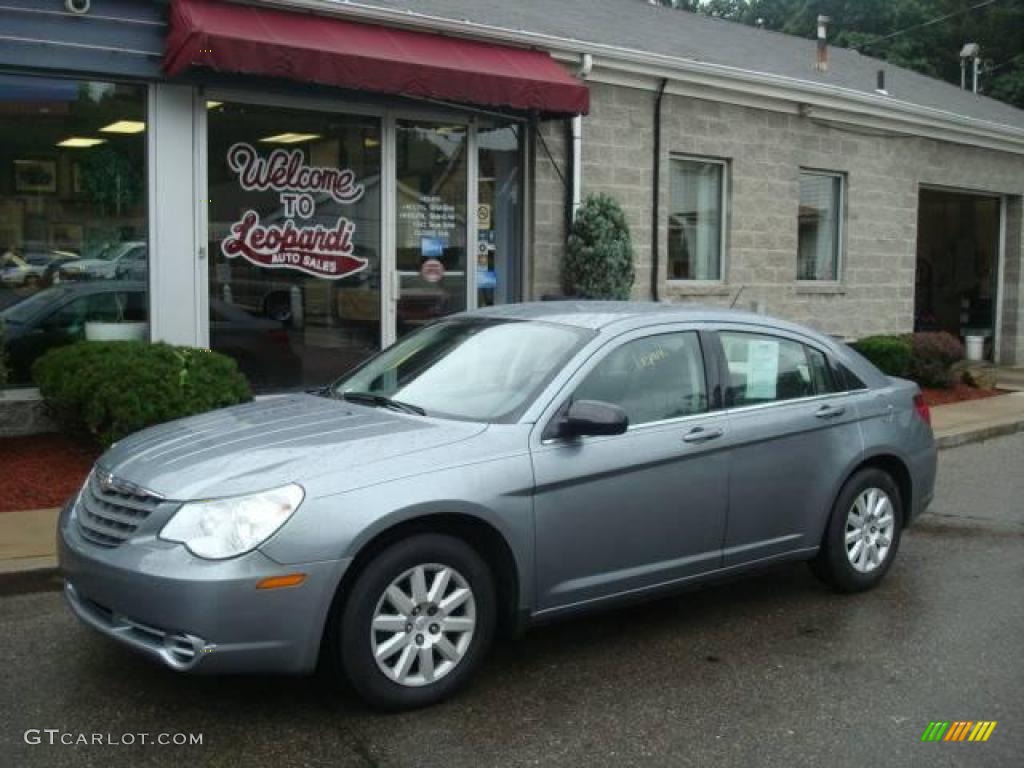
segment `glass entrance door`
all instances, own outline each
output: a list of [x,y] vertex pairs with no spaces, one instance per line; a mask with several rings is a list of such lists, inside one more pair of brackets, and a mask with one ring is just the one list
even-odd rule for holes
[[469,164],[468,159],[468,127],[462,124],[400,119],[395,125],[396,227],[395,237],[396,301],[395,320],[397,338],[439,317],[466,309],[467,300],[467,217]]

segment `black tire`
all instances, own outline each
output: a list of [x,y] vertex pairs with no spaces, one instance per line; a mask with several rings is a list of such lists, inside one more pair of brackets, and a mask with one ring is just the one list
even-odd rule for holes
[[[891,566],[899,547],[903,522],[903,507],[898,487],[890,475],[881,469],[866,468],[854,474],[843,487],[833,507],[821,548],[816,558],[810,562],[812,572],[839,592],[854,593],[871,589],[881,581]],[[846,540],[848,523],[855,501],[864,493],[872,488],[881,490],[890,498],[893,520],[890,544],[882,560],[870,570],[865,572],[855,568],[847,551]]]
[[[328,635],[328,651],[333,668],[340,671],[359,695],[373,707],[392,711],[412,709],[436,703],[448,697],[467,682],[486,654],[493,640],[496,622],[496,593],[492,573],[477,552],[462,540],[447,534],[416,534],[392,544],[374,557],[360,572],[343,598],[342,609],[334,613]],[[476,624],[467,647],[458,663],[435,682],[413,687],[400,684],[386,675],[378,666],[371,643],[371,625],[378,604],[389,585],[407,571],[423,564],[438,564],[454,569],[468,584],[475,604]]]

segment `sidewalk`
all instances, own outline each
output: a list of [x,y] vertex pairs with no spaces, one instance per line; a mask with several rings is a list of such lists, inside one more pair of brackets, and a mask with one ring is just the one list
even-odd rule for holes
[[[5,585],[15,576],[21,586],[15,585],[13,591],[55,587],[54,570],[56,566],[55,547],[55,533],[58,508],[49,509],[0,513],[0,585]],[[1018,378],[1006,384],[1019,383],[1020,390],[1007,395],[936,407],[930,410],[938,448],[943,449],[1024,430],[1024,371],[1018,370]],[[8,590],[0,587],[0,594]]]
[[938,447],[944,449],[1024,430],[1024,391],[1016,391],[1009,394],[983,399],[935,407],[931,409],[933,429]]

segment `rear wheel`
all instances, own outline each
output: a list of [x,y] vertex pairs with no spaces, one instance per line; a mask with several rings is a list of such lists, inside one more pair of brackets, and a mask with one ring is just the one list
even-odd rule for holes
[[872,588],[882,579],[890,567],[898,549],[902,525],[902,505],[898,488],[888,473],[876,468],[865,468],[851,477],[841,491],[833,509],[821,551],[812,563],[812,570],[827,583],[841,591],[856,592]]
[[495,592],[492,574],[477,552],[460,539],[442,534],[420,534],[395,543],[376,556],[357,577],[338,616],[332,652],[352,687],[370,704],[385,709],[409,709],[432,704],[445,698],[466,682],[489,648],[495,629]]

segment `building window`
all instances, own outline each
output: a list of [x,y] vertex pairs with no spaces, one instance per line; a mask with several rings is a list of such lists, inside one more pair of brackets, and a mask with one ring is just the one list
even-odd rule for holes
[[[0,147],[0,322],[5,329],[10,386],[31,385],[31,363],[51,348],[113,333],[122,338],[148,339],[146,171],[146,89],[142,86],[91,81],[0,75],[0,113],[5,137]],[[119,323],[118,330],[103,326]]]
[[670,203],[668,229],[668,279],[673,280],[717,281],[722,279],[722,255],[724,251],[725,163],[717,160],[686,158],[671,158],[670,163]]
[[839,279],[843,208],[843,178],[842,174],[803,170],[800,174],[799,188],[798,235],[798,255],[797,280],[835,281]]

